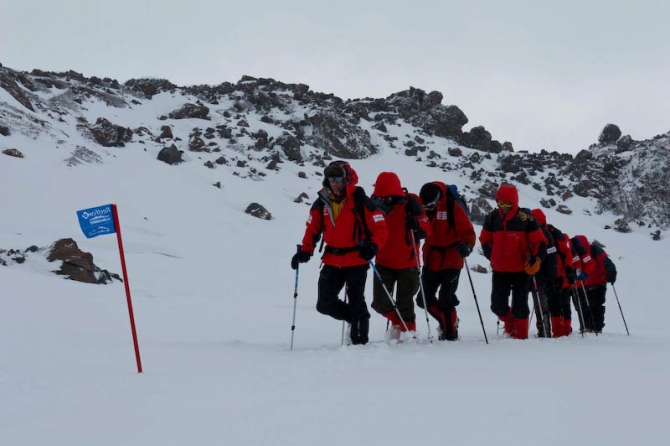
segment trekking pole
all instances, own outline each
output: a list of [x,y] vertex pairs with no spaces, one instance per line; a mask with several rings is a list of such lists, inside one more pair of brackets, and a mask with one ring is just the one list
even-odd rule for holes
[[536,311],[536,305],[534,295],[533,297],[533,309],[531,313],[530,312],[529,323],[529,328],[532,324],[532,321],[534,314]]
[[478,313],[483,332],[485,338],[486,344],[488,344],[488,340],[483,321],[474,287],[469,268],[468,264],[466,259],[464,258],[465,267],[468,275],[469,280],[473,294],[474,299]]
[[[387,319],[386,330],[388,332],[390,324],[390,319]],[[396,290],[396,299],[394,299],[395,304],[397,305],[397,288]]]
[[[291,329],[291,335],[290,350],[293,351],[294,335],[295,329],[296,311],[298,291],[299,266],[300,264],[298,261],[298,266],[296,269],[295,277],[294,298],[293,313]],[[297,246],[297,253],[301,252],[301,246],[299,243]]]
[[620,312],[622,316],[623,321],[628,335],[630,336],[630,335],[625,318],[623,314],[622,308],[620,304],[618,296],[615,288],[613,284],[611,284],[614,291],[617,302]]
[[579,294],[576,288],[576,284],[572,284],[571,291],[573,302],[575,308],[578,312],[580,323],[580,333],[583,338],[586,330],[584,319],[583,311]]
[[396,305],[391,294],[388,289],[384,283],[382,278],[380,274],[376,268],[373,261],[370,259],[369,263],[372,269],[377,277],[381,283],[383,288],[399,318],[399,319],[403,326],[406,332],[410,331],[409,330]]
[[[344,344],[345,336],[345,329],[346,321],[344,320],[342,320],[342,325],[341,342],[341,346],[345,345]],[[345,289],[344,298],[343,300],[346,305],[347,301],[347,287],[345,284]]]
[[583,291],[589,314],[590,317],[593,330],[597,338],[598,334],[598,333],[595,326],[595,321],[590,307],[590,303],[588,297],[586,289],[583,282],[580,282],[582,290]]
[[420,290],[423,302],[428,332],[428,339],[432,344],[433,340],[433,337],[431,333],[429,318],[426,301],[423,283],[421,272],[420,260],[418,255],[418,251],[416,247],[416,242],[414,232],[410,230],[414,253],[416,260],[419,277]]
[[[537,305],[537,307],[539,310],[539,316],[540,320],[538,321],[541,328],[542,333],[547,337],[551,337],[549,332],[549,335],[546,330],[545,321],[543,307],[540,297],[535,275],[532,275],[532,292],[534,300],[534,306]],[[529,328],[530,326],[530,320],[529,322]]]

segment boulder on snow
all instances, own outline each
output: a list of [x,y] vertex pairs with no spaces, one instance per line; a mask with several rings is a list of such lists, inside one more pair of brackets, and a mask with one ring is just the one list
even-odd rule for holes
[[57,241],[50,246],[47,258],[48,262],[61,261],[60,269],[53,271],[59,275],[63,275],[72,280],[86,283],[99,284],[104,284],[112,282],[112,279],[122,280],[117,274],[113,274],[99,268],[93,263],[93,254],[81,251],[76,242],[70,238],[65,238]]
[[180,163],[183,161],[182,156],[182,152],[173,144],[168,147],[164,147],[159,153],[157,159],[171,165]]
[[267,220],[271,220],[272,216],[270,212],[265,208],[261,205],[257,203],[250,203],[244,212],[257,218]]

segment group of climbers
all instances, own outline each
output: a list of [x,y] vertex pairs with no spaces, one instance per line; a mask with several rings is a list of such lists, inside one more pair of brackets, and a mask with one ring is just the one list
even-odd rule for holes
[[[323,186],[310,210],[302,243],[290,263],[294,270],[313,256],[320,239],[325,246],[318,286],[317,311],[349,324],[351,344],[364,344],[368,342],[370,316],[364,296],[368,268],[372,267],[379,280],[374,280],[372,308],[388,320],[388,338],[415,336],[416,324],[414,301],[437,321],[440,340],[458,341],[457,290],[461,271],[476,242],[476,235],[465,206],[455,186],[436,181],[423,184],[418,196],[404,189],[396,173],[380,172],[370,198],[358,185],[358,176],[346,161],[334,161],[325,167]],[[601,246],[590,244],[582,234],[571,238],[547,222],[543,210],[520,208],[517,188],[504,183],[495,195],[497,207],[486,216],[479,239],[484,256],[491,262],[492,276],[491,310],[504,324],[504,334],[517,339],[528,339],[530,311],[527,294],[532,293],[539,337],[557,337],[569,335],[572,331],[571,302],[575,305],[579,318],[581,331],[601,332],[604,325],[606,283],[616,281],[616,268]],[[344,287],[346,296],[341,300],[339,295]],[[425,238],[422,249],[419,242]]]

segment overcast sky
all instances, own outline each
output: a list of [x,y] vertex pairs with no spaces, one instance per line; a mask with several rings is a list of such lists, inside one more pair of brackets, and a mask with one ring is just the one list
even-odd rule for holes
[[412,86],[428,91],[437,90],[444,94],[443,105],[458,105],[470,120],[465,128],[483,124],[499,142],[511,141],[517,151],[546,149],[575,153],[593,143],[606,123],[618,124],[623,133],[641,141],[670,130],[670,0],[497,1],[295,0],[258,1],[164,0],[64,0],[56,3],[43,0],[0,0],[0,63],[14,69],[75,70],[87,76],[112,77],[122,82],[135,77],[162,77],[178,85],[234,83],[244,74],[309,85],[315,91],[331,93],[343,98],[384,97]]

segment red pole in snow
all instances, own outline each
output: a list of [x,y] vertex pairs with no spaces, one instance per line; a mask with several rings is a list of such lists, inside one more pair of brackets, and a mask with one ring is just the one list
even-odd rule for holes
[[121,232],[116,205],[115,204],[111,204],[114,222],[118,243],[125,289],[127,300],[130,322],[132,333],[135,353],[138,373],[142,373],[142,368],[138,342],[134,317],[128,278],[125,261]]

